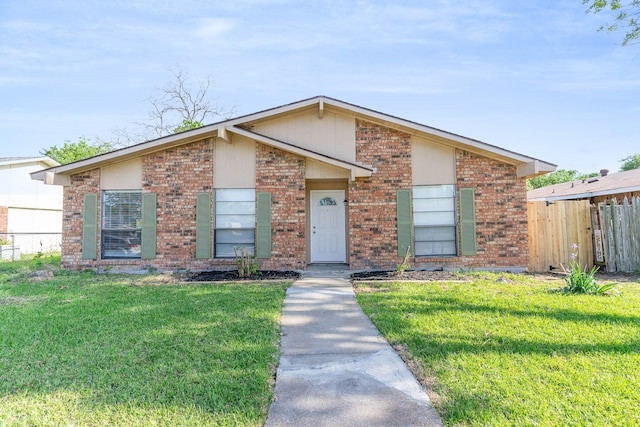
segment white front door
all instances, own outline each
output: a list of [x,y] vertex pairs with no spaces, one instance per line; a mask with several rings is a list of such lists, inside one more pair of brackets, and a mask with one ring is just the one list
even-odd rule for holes
[[311,234],[310,243],[311,250],[310,259],[311,263],[331,262],[342,263],[346,262],[345,216],[345,190],[310,190],[310,230]]

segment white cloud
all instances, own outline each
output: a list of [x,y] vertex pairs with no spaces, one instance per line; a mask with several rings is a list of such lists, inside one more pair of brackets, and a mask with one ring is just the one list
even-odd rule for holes
[[199,20],[193,32],[196,36],[206,39],[215,38],[229,32],[236,27],[234,20],[225,18],[206,18]]

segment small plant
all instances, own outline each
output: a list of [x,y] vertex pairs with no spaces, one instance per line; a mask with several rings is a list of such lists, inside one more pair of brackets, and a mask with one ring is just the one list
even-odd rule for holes
[[254,257],[247,251],[245,247],[241,247],[239,251],[238,248],[234,247],[234,252],[238,269],[238,274],[240,278],[249,277],[258,273],[259,269],[259,264],[256,262]]
[[602,295],[612,290],[615,285],[614,283],[599,285],[595,278],[595,274],[598,270],[598,266],[594,266],[591,270],[587,271],[586,266],[583,267],[581,263],[578,259],[578,245],[574,243],[571,246],[572,251],[570,257],[571,258],[569,270],[562,266],[565,273],[567,274],[564,278],[566,285],[563,291],[567,293],[576,293]]
[[12,241],[4,237],[0,237],[0,246],[11,245],[12,245]]
[[403,245],[404,253],[403,259],[402,263],[398,264],[396,267],[396,273],[401,276],[404,272],[406,270],[410,268],[410,263],[409,259],[411,255],[410,248],[410,246],[406,247],[406,249]]

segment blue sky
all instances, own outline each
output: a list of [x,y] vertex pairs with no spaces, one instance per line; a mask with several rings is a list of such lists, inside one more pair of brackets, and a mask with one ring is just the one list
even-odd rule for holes
[[639,152],[640,104],[640,45],[621,47],[622,34],[596,32],[608,16],[587,14],[581,0],[372,1],[230,0],[226,1],[118,0],[0,0],[0,156],[36,156],[41,149],[83,136],[106,139],[147,119],[150,106],[145,98],[172,79],[171,69],[182,68],[194,82],[213,72],[215,86],[211,91],[220,106],[235,106],[237,114],[246,114],[318,95],[324,95],[476,139],[582,172],[595,172],[604,167],[617,172],[622,158]]

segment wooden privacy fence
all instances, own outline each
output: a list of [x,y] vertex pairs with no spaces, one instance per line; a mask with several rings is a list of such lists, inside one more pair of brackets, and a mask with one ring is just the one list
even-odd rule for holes
[[607,272],[637,272],[640,268],[640,196],[629,200],[625,197],[622,204],[618,204],[614,198],[610,204],[600,203],[594,213],[598,216],[594,218],[594,240],[597,257],[603,256]]
[[563,266],[568,269],[572,258],[572,253],[576,254],[578,260],[589,269],[593,266],[593,246],[592,241],[590,203],[586,200],[579,201],[528,202],[528,222],[530,259],[529,270],[534,272],[553,271],[563,271]]

